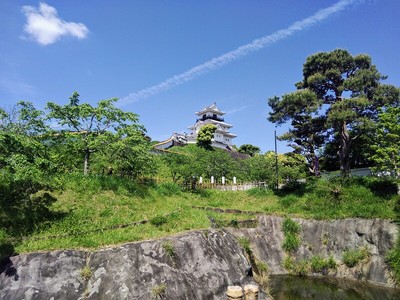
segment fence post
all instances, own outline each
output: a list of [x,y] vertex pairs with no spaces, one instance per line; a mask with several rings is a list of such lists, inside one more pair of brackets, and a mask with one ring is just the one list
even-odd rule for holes
[[259,287],[257,285],[251,284],[249,284],[244,286],[244,290],[245,300],[258,300]]
[[238,286],[228,286],[226,294],[227,296],[227,300],[241,300],[243,296],[243,292],[242,287]]

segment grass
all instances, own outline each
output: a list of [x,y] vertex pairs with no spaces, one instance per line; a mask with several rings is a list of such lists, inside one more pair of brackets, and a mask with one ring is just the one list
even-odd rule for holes
[[[244,210],[286,216],[319,219],[333,219],[351,217],[393,219],[396,195],[377,195],[371,186],[376,188],[379,184],[370,185],[360,182],[340,186],[340,195],[332,195],[331,190],[339,184],[322,179],[301,187],[301,190],[282,190],[275,194],[272,190],[256,189],[248,191],[227,191],[205,190],[194,193],[182,192],[177,185],[170,183],[141,185],[127,178],[92,176],[70,175],[52,179],[56,188],[52,193],[57,200],[51,204],[50,209],[57,217],[50,220],[43,219],[23,240],[17,239],[24,233],[11,235],[0,227],[0,255],[46,250],[79,248],[94,249],[110,245],[163,237],[189,230],[210,228],[212,218],[218,226],[240,226],[239,221],[255,218],[250,215],[221,213],[193,208],[192,206],[197,206]],[[142,220],[149,220],[145,224],[114,228],[120,225],[131,224]]]
[[162,299],[164,296],[166,292],[167,288],[166,284],[161,284],[154,287],[153,286],[152,293],[153,299]]
[[371,256],[367,248],[364,247],[359,249],[349,250],[344,251],[342,260],[345,265],[350,268],[354,267]]
[[283,242],[282,247],[286,252],[292,252],[294,251],[300,246],[301,242],[299,235],[299,234],[301,230],[301,226],[290,218],[285,217],[285,218],[282,224],[282,230],[284,234],[285,237]]

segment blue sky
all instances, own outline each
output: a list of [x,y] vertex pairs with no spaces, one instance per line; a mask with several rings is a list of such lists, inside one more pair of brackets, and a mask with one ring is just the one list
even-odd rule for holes
[[[195,112],[214,102],[226,112],[225,121],[234,125],[231,131],[239,136],[234,141],[237,146],[248,143],[259,146],[263,152],[274,149],[274,125],[267,121],[268,110],[267,98],[296,90],[294,84],[302,79],[302,66],[307,56],[320,51],[330,51],[340,47],[354,54],[365,53],[371,56],[379,71],[389,77],[385,82],[400,86],[400,24],[400,1],[394,0],[337,1],[327,0],[238,1],[234,0],[138,1],[34,1],[0,0],[0,107],[9,108],[20,100],[28,100],[41,110],[49,100],[64,105],[75,90],[80,93],[82,102],[88,102],[94,105],[100,100],[116,97],[122,99],[118,104],[122,109],[138,113],[152,140],[164,140],[174,132],[189,132],[187,128],[195,123]],[[282,141],[278,143],[279,152],[291,151]],[[278,134],[285,132],[286,127],[277,127]]]

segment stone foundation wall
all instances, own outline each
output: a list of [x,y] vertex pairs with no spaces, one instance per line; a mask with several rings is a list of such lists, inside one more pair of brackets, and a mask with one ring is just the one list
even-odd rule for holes
[[[169,238],[133,243],[92,252],[74,250],[24,254],[9,258],[0,265],[0,299],[158,299],[226,299],[225,293],[227,286],[251,283],[252,279],[246,276],[250,264],[238,242],[238,237],[248,237],[251,248],[256,257],[267,264],[272,275],[289,273],[282,266],[286,254],[282,248],[284,236],[281,230],[283,219],[275,216],[259,216],[259,225],[255,228],[212,229],[201,231],[193,231]],[[308,259],[314,255],[325,257],[333,256],[340,263],[344,250],[366,247],[371,255],[369,260],[356,268],[347,268],[340,265],[330,276],[359,280],[390,287],[396,286],[384,261],[385,253],[393,247],[397,236],[397,226],[386,220],[371,220],[351,219],[332,221],[317,221],[293,219],[301,225],[301,245],[293,254],[296,259]],[[262,293],[259,300],[264,299]]]

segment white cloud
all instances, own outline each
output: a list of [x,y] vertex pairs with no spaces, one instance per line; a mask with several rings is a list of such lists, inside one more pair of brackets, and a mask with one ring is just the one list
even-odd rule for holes
[[40,2],[39,9],[31,6],[23,6],[22,10],[27,19],[26,23],[24,27],[24,31],[28,36],[31,39],[43,45],[48,45],[54,43],[63,36],[71,36],[80,39],[84,39],[89,32],[88,28],[82,23],[68,22],[60,19],[55,8],[44,3]]
[[326,19],[332,15],[337,13],[345,9],[352,4],[359,2],[361,0],[342,0],[324,9],[319,10],[315,14],[304,19],[296,22],[284,29],[279,30],[269,35],[256,39],[249,43],[241,46],[235,49],[217,57],[211,59],[182,73],[173,76],[155,85],[130,94],[120,100],[120,106],[156,95],[164,91],[180,85],[186,82],[194,79],[201,75],[205,74],[241,58],[253,52],[258,51],[268,46],[275,44],[281,40],[288,38],[297,32],[301,31]]

